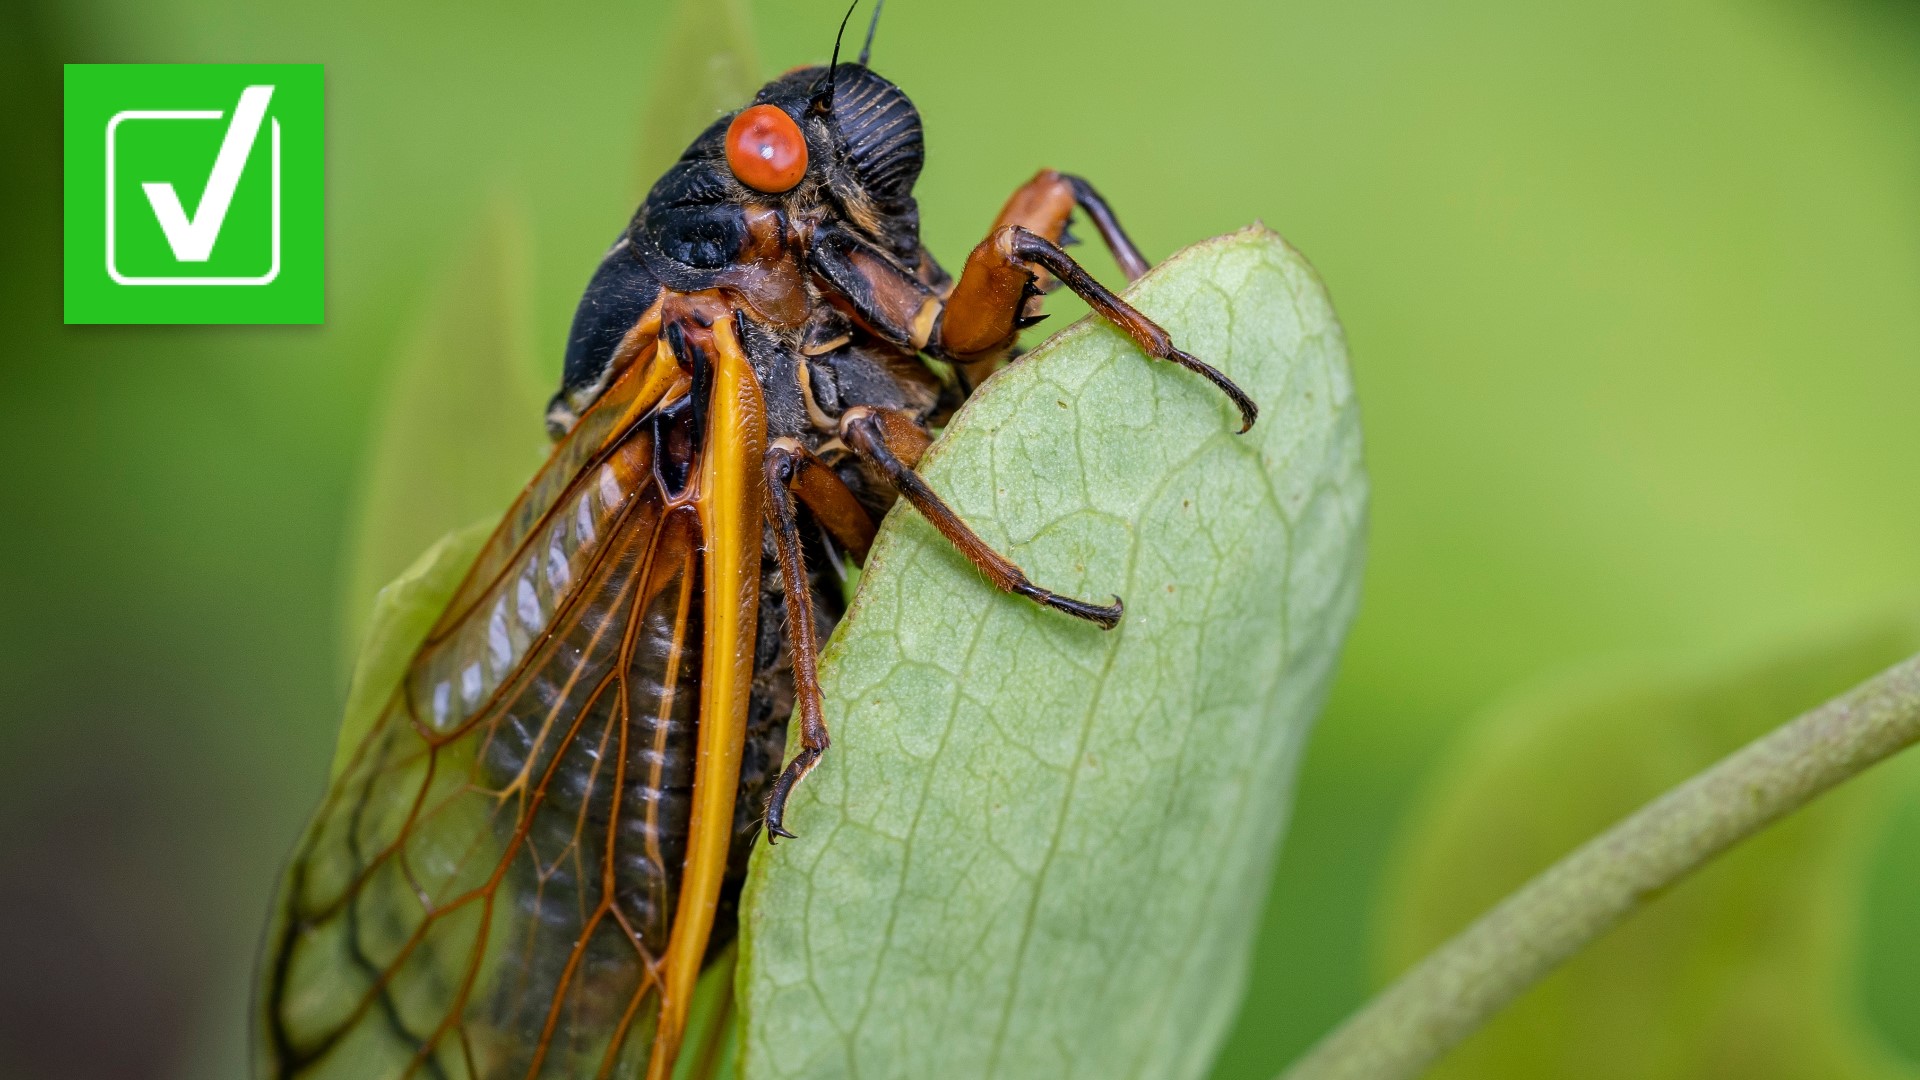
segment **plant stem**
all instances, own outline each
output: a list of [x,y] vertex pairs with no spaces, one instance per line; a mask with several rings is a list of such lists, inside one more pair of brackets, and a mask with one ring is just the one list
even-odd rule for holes
[[1777,729],[1647,805],[1537,876],[1399,978],[1299,1059],[1280,1080],[1404,1080],[1420,1073],[1555,968],[1655,896],[1728,849],[1821,794],[1920,740],[1920,656],[1915,656]]

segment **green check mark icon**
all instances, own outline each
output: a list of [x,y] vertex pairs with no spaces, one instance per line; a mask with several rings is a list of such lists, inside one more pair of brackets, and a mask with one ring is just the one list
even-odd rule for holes
[[148,182],[141,184],[176,259],[186,263],[207,262],[216,242],[263,121],[274,87],[269,85],[246,86],[233,113],[195,213],[189,219],[172,182]]

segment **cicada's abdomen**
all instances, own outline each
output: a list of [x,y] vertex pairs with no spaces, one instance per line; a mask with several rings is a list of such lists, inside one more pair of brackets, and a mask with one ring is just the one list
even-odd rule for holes
[[[697,552],[698,520],[691,507],[667,508],[654,543],[683,557],[659,558],[660,551],[612,551],[612,560],[640,560],[647,572],[643,580],[629,567],[615,567],[610,579],[629,586],[585,597],[588,609],[566,626],[557,653],[591,653],[606,635],[622,643],[612,653],[626,677],[576,680],[566,668],[539,672],[486,749],[485,775],[504,791],[528,777],[530,811],[502,816],[501,827],[524,829],[527,858],[514,863],[507,893],[521,909],[522,941],[512,942],[508,954],[520,957],[523,991],[500,996],[507,1014],[495,1020],[538,1044],[556,1004],[577,1031],[604,1031],[645,994],[644,980],[665,953],[679,888],[692,793],[702,635]],[[547,1038],[565,1040],[564,1029]]]

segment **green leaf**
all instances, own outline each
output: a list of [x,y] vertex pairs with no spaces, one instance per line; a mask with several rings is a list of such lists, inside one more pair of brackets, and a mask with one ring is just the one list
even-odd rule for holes
[[[1627,1077],[1637,1078],[1920,1078],[1920,1063],[1901,1064],[1864,1022],[1855,992],[1860,955],[1853,935],[1874,864],[1868,855],[1895,792],[1920,780],[1920,757],[1909,754],[1867,774],[1737,848],[1566,965],[1451,1055],[1432,1075],[1476,1080]],[[1587,676],[1522,696],[1478,721],[1412,819],[1383,918],[1384,974],[1414,961],[1555,859],[1645,802],[1790,718],[1920,649],[1920,619],[1889,619],[1758,662],[1698,675],[1664,673]],[[1906,912],[1904,941],[1919,932]]]
[[643,194],[715,118],[746,103],[760,87],[759,68],[750,22],[743,0],[681,0],[671,17],[648,94],[636,164]]
[[801,838],[755,852],[743,913],[744,1076],[1183,1077],[1203,1074],[1237,1008],[1301,749],[1330,677],[1358,595],[1367,489],[1343,336],[1314,271],[1274,233],[1258,226],[1188,248],[1137,284],[1129,295],[1185,348],[1225,369],[1264,407],[1260,423],[1244,437],[1226,400],[1194,375],[1147,359],[1105,323],[1077,323],[992,379],[954,420],[921,469],[982,536],[1047,586],[1099,601],[1122,594],[1127,617],[1110,633],[994,592],[915,512],[898,508],[885,522],[850,612],[826,650],[822,673],[834,746],[792,802],[788,823]]
[[489,514],[497,519],[548,453],[542,420],[547,389],[536,385],[530,327],[527,245],[519,216],[504,204],[495,205],[470,248],[451,264],[401,348],[380,404],[367,455],[367,471],[350,543],[345,628],[350,656],[358,646],[376,591],[443,535]]

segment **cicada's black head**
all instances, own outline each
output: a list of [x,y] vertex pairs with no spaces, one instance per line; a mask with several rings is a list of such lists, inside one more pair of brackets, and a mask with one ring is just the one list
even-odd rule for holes
[[901,89],[863,65],[845,62],[833,68],[799,68],[767,83],[746,108],[716,120],[654,186],[628,232],[636,252],[663,283],[682,291],[710,287],[750,252],[748,214],[754,207],[774,207],[800,227],[805,219],[826,215],[848,222],[903,258],[911,260],[919,248],[918,209],[911,193],[925,158],[919,112]]
[[787,273],[780,264],[797,260],[806,232],[825,220],[856,228],[911,268],[919,263],[919,216],[912,192],[924,160],[921,119],[905,92],[866,66],[864,49],[860,62],[797,68],[765,84],[745,108],[715,120],[655,184],[620,241],[605,255],[575,314],[561,388],[548,415],[554,432],[563,432],[610,378],[618,344],[658,295],[661,287],[688,293],[725,285],[747,293],[750,306],[766,307],[768,283],[803,280],[796,261]]
[[922,125],[917,108],[900,88],[862,64],[845,63],[831,71],[818,67],[797,69],[762,89],[761,95],[805,93],[809,113],[822,119],[829,162],[824,174],[830,197],[858,225],[903,256],[911,256],[918,246],[918,214],[912,191],[925,161]]
[[661,285],[684,292],[710,288],[750,274],[750,259],[766,245],[752,234],[751,211],[776,208],[782,234],[825,216],[854,226],[909,265],[919,262],[919,215],[912,191],[925,160],[920,115],[903,90],[862,64],[842,63],[830,70],[819,66],[796,69],[765,84],[748,107],[714,121],[654,186],[621,239],[606,253],[575,314],[561,387],[548,416],[557,436],[607,383],[616,348],[628,330],[657,297]]

